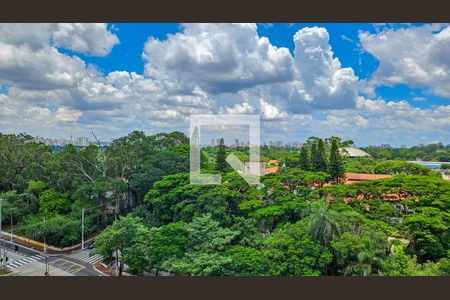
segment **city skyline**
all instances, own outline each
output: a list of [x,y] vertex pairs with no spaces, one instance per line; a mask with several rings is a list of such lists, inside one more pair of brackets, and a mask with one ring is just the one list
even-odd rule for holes
[[[68,144],[72,144],[76,146],[86,146],[93,143],[88,137],[77,137],[74,139],[66,139],[62,138],[62,139],[51,137],[45,137],[37,135],[33,137],[37,142],[42,142],[48,145],[57,146],[67,146]],[[303,141],[296,140],[291,142],[287,142],[282,140],[269,140],[265,141],[262,141],[260,146],[269,146],[284,147],[301,148],[302,146],[307,140],[301,140]],[[229,147],[233,148],[242,147],[248,147],[249,145],[248,141],[243,141],[236,138],[224,138],[224,144]],[[371,146],[386,149],[393,148],[397,148],[418,147],[431,144],[420,144],[408,146],[404,145],[397,146],[393,146],[389,144],[374,144],[363,146],[357,144],[353,144],[353,146],[358,147],[367,147]],[[218,146],[222,137],[218,135],[216,138],[212,138],[209,142],[201,142],[200,144],[202,147],[211,146],[215,147]],[[436,143],[437,144],[441,144],[446,147],[450,147],[450,144],[446,144],[441,142]],[[100,140],[101,143],[105,145],[111,141]],[[81,138],[84,142],[79,142]],[[0,135],[4,133],[0,133]]]
[[90,142],[88,137],[79,137],[73,138],[71,135],[69,139],[62,139],[47,137],[35,136],[34,138],[36,142],[42,142],[46,144],[46,145],[57,146],[66,146],[70,144],[83,147],[87,146],[91,143]]

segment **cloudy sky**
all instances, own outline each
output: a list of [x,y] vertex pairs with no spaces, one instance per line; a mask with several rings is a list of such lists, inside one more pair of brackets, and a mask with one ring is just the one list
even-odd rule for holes
[[134,24],[0,24],[0,133],[26,133],[55,138],[67,138],[71,136],[89,136],[91,128],[105,140],[127,134],[136,128],[149,134],[179,130],[187,132],[189,114],[261,114],[263,140],[303,141],[310,136],[326,137],[335,135],[354,140],[359,146],[387,143],[398,146],[437,142],[450,143],[450,26],[446,24]]

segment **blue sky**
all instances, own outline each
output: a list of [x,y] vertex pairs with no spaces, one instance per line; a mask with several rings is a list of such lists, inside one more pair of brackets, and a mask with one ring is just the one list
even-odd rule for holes
[[261,114],[263,140],[302,141],[313,135],[324,137],[335,135],[355,140],[358,145],[389,143],[393,145],[411,145],[436,142],[450,143],[450,27],[446,24],[300,23],[229,24],[116,23],[109,24],[0,24],[0,103],[4,109],[0,113],[0,132],[27,132],[31,134],[62,138],[70,133],[76,136],[87,136],[92,128],[108,140],[135,130],[142,130],[149,134],[164,131],[179,130],[187,132],[189,115],[205,113]]
[[269,37],[273,44],[282,47],[286,47],[293,51],[294,45],[292,37],[299,29],[306,27],[312,27],[316,26],[326,28],[330,35],[330,43],[335,53],[340,59],[343,66],[352,67],[360,78],[366,78],[376,69],[377,63],[376,59],[372,56],[361,52],[358,45],[358,32],[362,30],[374,32],[374,28],[371,24],[345,23],[311,23],[289,24],[279,24],[276,23],[267,25],[262,24],[258,28],[258,32],[262,35]]
[[103,73],[107,73],[118,70],[124,70],[130,72],[143,73],[144,61],[141,56],[145,42],[151,36],[165,41],[167,34],[174,34],[180,30],[180,24],[174,23],[115,23],[108,26],[120,39],[120,44],[115,46],[107,57],[97,57],[75,53],[69,50],[66,50],[67,53],[78,55],[84,60],[97,66]]
[[[352,67],[360,78],[368,78],[374,71],[378,64],[377,60],[371,55],[361,51],[358,42],[358,32],[361,30],[372,32],[376,32],[374,28],[371,24],[365,23],[302,23],[295,24],[277,23],[263,23],[258,25],[258,33],[262,36],[267,36],[273,45],[280,47],[287,47],[292,53],[294,48],[294,43],[291,37],[300,29],[306,27],[320,26],[326,28],[330,34],[330,43],[335,53],[339,58],[343,66]],[[120,44],[116,45],[107,57],[96,57],[85,55],[62,49],[64,52],[75,55],[79,55],[82,59],[97,66],[103,73],[107,73],[117,70],[125,70],[129,72],[133,72],[142,73],[145,63],[141,56],[143,49],[145,43],[150,36],[162,40],[166,40],[168,34],[175,34],[180,31],[181,25],[177,23],[115,23],[108,26],[116,33],[120,40]],[[404,91],[400,88],[397,90],[394,86],[392,94],[398,97],[404,95]]]
[[[279,23],[259,23],[257,29],[259,35],[268,37],[273,45],[288,48],[293,54],[294,44],[292,37],[297,31],[303,28],[316,26],[326,28],[330,35],[330,43],[334,53],[339,59],[343,67],[351,67],[360,79],[368,79],[377,68],[379,63],[373,55],[364,51],[358,41],[358,32],[363,31],[376,33],[376,28],[371,23],[297,23],[293,24]],[[166,40],[169,34],[175,34],[183,29],[179,23],[115,23],[109,25],[110,30],[114,32],[120,39],[120,44],[116,45],[107,57],[99,57],[77,53],[63,48],[59,51],[72,55],[78,55],[86,62],[94,65],[104,74],[118,70],[122,70],[142,74],[144,69],[145,62],[142,56],[143,47],[149,37],[153,37],[162,41]],[[446,103],[447,99],[426,93],[426,88],[416,88],[403,84],[389,86],[381,86],[376,89],[376,94],[384,99],[395,101],[407,99],[414,106],[425,108]],[[400,24],[392,24],[391,28],[400,28],[405,26]],[[426,98],[430,101],[416,101],[412,98]],[[411,26],[421,26],[421,24],[414,24]]]

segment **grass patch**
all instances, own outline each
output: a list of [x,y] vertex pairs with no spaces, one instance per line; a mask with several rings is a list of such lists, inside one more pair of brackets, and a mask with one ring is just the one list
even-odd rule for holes
[[0,275],[6,275],[10,273],[11,273],[11,271],[5,268],[0,268]]

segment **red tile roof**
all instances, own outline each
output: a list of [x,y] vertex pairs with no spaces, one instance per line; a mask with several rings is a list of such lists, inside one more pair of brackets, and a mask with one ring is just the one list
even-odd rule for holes
[[351,183],[363,181],[380,179],[389,178],[393,176],[394,175],[384,174],[375,174],[355,173],[345,173],[344,176],[345,180],[344,178],[346,184]]
[[266,168],[264,169],[265,173],[277,173],[279,169],[279,167],[269,167],[271,168]]

